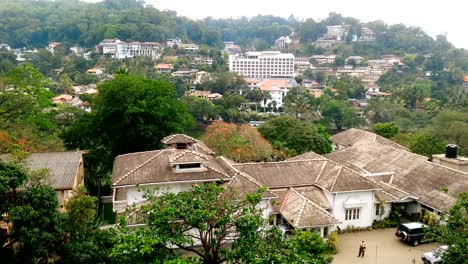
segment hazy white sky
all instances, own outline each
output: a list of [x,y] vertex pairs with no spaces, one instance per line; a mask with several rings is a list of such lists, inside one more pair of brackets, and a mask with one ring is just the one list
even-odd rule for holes
[[146,0],[146,2],[161,10],[167,9],[174,10],[180,15],[198,19],[210,16],[217,18],[226,17],[254,16],[258,14],[287,17],[292,14],[297,17],[318,19],[327,17],[328,13],[335,12],[356,18],[364,22],[372,21],[380,19],[389,24],[403,23],[407,25],[420,27],[432,36],[447,33],[448,40],[453,43],[456,47],[468,49],[468,0],[339,0],[231,0],[227,1],[219,0]]

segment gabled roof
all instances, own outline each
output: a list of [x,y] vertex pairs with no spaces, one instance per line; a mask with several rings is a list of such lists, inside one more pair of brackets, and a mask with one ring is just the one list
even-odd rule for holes
[[332,216],[332,215],[315,203],[308,199],[293,188],[290,188],[285,194],[280,207],[279,211],[284,218],[295,228],[304,228],[320,226],[327,226],[337,224],[340,222]]
[[[370,173],[391,172],[395,173],[390,182],[383,179],[379,182],[389,183],[383,186],[385,191],[397,197],[401,196],[397,193],[392,193],[391,188],[396,188],[418,199],[418,201],[440,211],[447,211],[454,203],[459,193],[468,191],[468,174],[463,172],[433,163],[428,161],[426,157],[412,153],[401,148],[392,147],[392,144],[383,144],[380,142],[369,142],[365,144],[355,144],[347,148],[341,149],[326,155],[327,158],[344,165],[357,167]],[[331,139],[337,138],[342,139],[341,133]],[[446,187],[447,193],[443,191]]]
[[319,156],[315,159],[303,159],[291,160],[279,162],[253,163],[233,164],[234,167],[250,175],[270,188],[283,188],[315,185],[330,192],[357,191],[362,190],[376,190],[381,188],[376,183],[369,179],[350,169],[336,163],[316,154],[303,154],[302,157],[312,156],[311,157]]
[[201,153],[195,151],[189,150],[184,150],[186,151],[182,151],[179,153],[175,153],[169,156],[169,161],[172,163],[178,163],[197,162],[205,162],[210,158],[205,155]]
[[[221,164],[222,160],[209,156],[204,155],[200,153],[192,154],[196,151],[179,150],[175,149],[158,150],[126,154],[117,156],[114,161],[112,180],[112,187],[131,185],[148,184],[157,184],[183,182],[205,182],[221,180],[228,181],[231,177],[223,168]],[[179,162],[189,156],[205,157],[204,166],[206,170],[200,171],[180,172],[176,172],[172,166],[170,159],[177,159]]]
[[197,143],[197,140],[189,136],[182,134],[174,134],[163,138],[161,141],[163,144],[168,145],[180,143]]
[[[38,170],[45,169],[49,172],[47,178],[45,179],[46,183],[56,190],[72,190],[75,186],[75,179],[79,171],[81,165],[82,167],[82,152],[79,151],[75,152],[54,152],[32,153],[26,158],[25,165],[32,170]],[[1,154],[0,159],[7,161],[11,159],[8,154]]]
[[374,133],[359,129],[353,128],[346,130],[331,137],[331,140],[335,143],[341,146],[346,147],[352,146],[356,144],[364,144],[377,143],[388,146],[391,146],[395,148],[404,150],[408,150],[408,149],[392,141],[385,138]]

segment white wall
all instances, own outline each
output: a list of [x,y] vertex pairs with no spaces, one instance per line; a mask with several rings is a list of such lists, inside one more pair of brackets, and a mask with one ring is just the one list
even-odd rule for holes
[[[381,205],[381,211],[380,215],[376,215],[375,212],[375,206],[374,209],[374,220],[382,220],[388,217],[391,211],[391,208],[392,204],[390,203],[384,203],[382,204]],[[377,204],[379,204],[378,202]]]
[[177,193],[191,189],[193,183],[174,183],[169,185],[152,185],[136,187],[136,186],[127,187],[127,204],[130,205],[141,202],[147,200],[143,197],[146,191],[154,191],[154,195],[160,196],[161,195],[168,192],[173,193]]
[[[375,213],[374,208],[375,204],[374,199],[374,191],[359,191],[361,192],[338,193],[334,194],[333,209],[333,215],[341,222],[338,226],[342,229],[346,229],[348,226],[365,227],[371,226],[374,219]],[[351,208],[345,208],[344,205],[348,199],[356,200],[362,202],[354,208],[360,208],[359,219],[351,220],[345,220],[345,210]]]

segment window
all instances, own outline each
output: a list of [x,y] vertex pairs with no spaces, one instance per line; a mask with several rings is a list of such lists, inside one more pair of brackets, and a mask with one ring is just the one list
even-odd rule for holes
[[201,164],[202,163],[188,163],[184,164],[178,164],[178,170],[182,171],[185,170],[191,170],[202,169],[203,168]]
[[187,144],[185,143],[177,143],[176,145],[176,149],[187,149]]
[[378,204],[376,204],[375,207],[375,214],[376,216],[380,216],[381,212],[381,206]]
[[358,208],[354,208],[352,209],[346,209],[345,212],[345,220],[352,220],[359,219],[360,211],[360,209]]

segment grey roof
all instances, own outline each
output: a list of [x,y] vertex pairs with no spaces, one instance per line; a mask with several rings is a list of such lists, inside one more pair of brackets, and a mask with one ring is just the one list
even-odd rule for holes
[[[56,152],[30,153],[25,162],[27,167],[32,170],[37,170],[46,169],[48,173],[46,180],[45,178],[46,183],[56,190],[72,190],[75,186],[75,179],[82,162],[82,152],[79,151],[75,152]],[[0,159],[5,160],[9,160],[9,155],[7,154],[0,155]]]
[[381,188],[375,182],[365,177],[354,171],[328,159],[322,157],[318,159],[291,160],[278,162],[254,163],[233,164],[234,167],[250,175],[270,188],[282,188],[306,186],[310,186],[314,185],[331,192],[338,192],[364,190],[376,190]]
[[295,228],[304,228],[320,226],[327,226],[337,224],[340,222],[335,218],[328,212],[313,202],[293,188],[290,188],[284,195],[279,211],[284,218]]
[[[158,150],[120,155],[115,158],[114,163],[112,177],[112,186],[119,186],[145,184],[153,184],[184,181],[191,181],[195,182],[204,181],[229,180],[232,175],[228,175],[221,164],[223,161],[212,156],[204,155],[191,150],[163,149],[165,150]],[[189,158],[184,162],[194,162],[198,161],[204,164],[206,170],[199,171],[175,172],[173,168],[172,159],[180,158],[180,161],[184,161],[184,157]],[[200,159],[193,160],[196,156]]]
[[166,137],[161,140],[162,143],[167,145],[181,143],[196,143],[197,141],[197,140],[189,136],[182,134],[174,134]]
[[[426,157],[412,153],[401,148],[392,147],[392,144],[383,144],[379,142],[369,142],[365,144],[358,143],[346,148],[338,150],[325,156],[334,161],[349,167],[357,167],[369,173],[393,172],[393,177],[382,177],[377,181],[383,183],[383,190],[397,198],[403,197],[405,193],[418,199],[418,201],[440,211],[447,211],[454,203],[459,193],[468,191],[468,174],[463,172],[439,165],[428,161]],[[342,138],[338,133],[334,138]],[[446,193],[442,190],[446,188],[449,191]]]
[[366,144],[377,143],[388,146],[404,150],[408,150],[408,149],[392,141],[385,138],[374,133],[359,129],[352,128],[332,136],[331,139],[334,143],[342,147],[347,147],[352,146],[358,144]]

